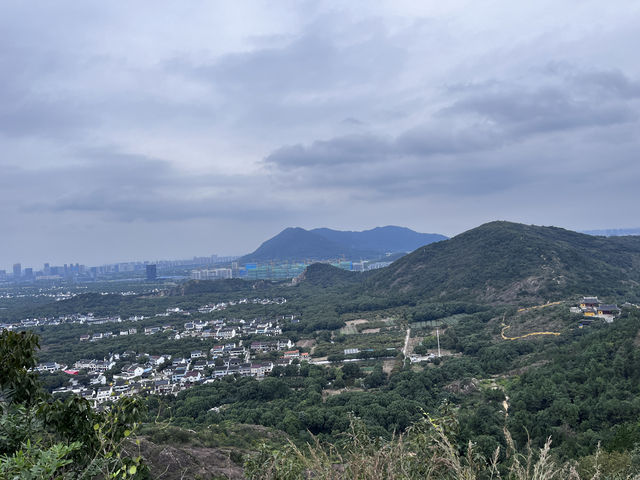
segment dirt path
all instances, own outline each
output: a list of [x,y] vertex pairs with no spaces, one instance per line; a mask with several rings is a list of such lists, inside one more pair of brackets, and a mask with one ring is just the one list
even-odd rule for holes
[[522,308],[518,309],[519,314],[520,313],[525,312],[532,310],[544,308],[555,305],[558,305],[562,303],[561,301],[555,301],[557,302],[553,302],[541,305],[526,308]]
[[406,358],[407,356],[407,350],[410,337],[410,327],[407,328],[407,330],[404,345],[402,352],[404,357]]

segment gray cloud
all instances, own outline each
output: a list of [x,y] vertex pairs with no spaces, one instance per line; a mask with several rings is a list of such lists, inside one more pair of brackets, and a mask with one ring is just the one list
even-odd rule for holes
[[596,95],[584,99],[578,98],[565,89],[553,88],[545,88],[532,91],[524,91],[503,86],[491,91],[480,91],[456,102],[441,113],[446,115],[470,113],[501,126],[514,134],[525,135],[534,133],[555,132],[569,129],[593,126],[606,126],[635,120],[637,115],[634,109],[622,103],[601,103]]
[[[109,258],[147,252],[148,245],[136,239],[154,236],[159,255],[177,255],[179,244],[194,249],[246,250],[287,225],[363,228],[389,223],[452,234],[497,217],[584,229],[625,227],[633,216],[628,207],[640,202],[635,184],[638,177],[640,74],[633,46],[638,43],[639,8],[583,2],[570,8],[545,0],[529,5],[449,3],[436,7],[422,3],[391,4],[308,2],[280,5],[256,0],[225,5],[196,3],[188,9],[168,3],[144,1],[126,7],[104,2],[38,4],[10,1],[0,4],[0,168],[0,210],[5,243],[0,261],[6,264],[29,257],[33,251],[84,251],[88,259],[100,256],[68,232],[85,231],[95,252],[113,250]],[[181,228],[189,232],[176,243],[168,240]],[[111,235],[128,239],[118,251]]]
[[179,61],[167,64],[170,70],[176,69],[192,73],[215,88],[232,95],[240,93],[265,99],[286,98],[296,101],[296,95],[321,92],[334,92],[338,89],[352,89],[354,80],[371,84],[388,79],[401,70],[406,58],[405,49],[394,41],[380,22],[345,23],[336,15],[329,15],[317,19],[306,27],[304,33],[285,39],[282,45],[255,49],[249,52],[228,54],[210,63],[196,63],[191,67]]
[[[23,203],[22,209],[24,213],[50,213],[71,212],[104,216],[106,219],[129,222],[133,221],[160,222],[194,219],[244,218],[249,219],[273,217],[276,211],[281,213],[292,210],[272,199],[263,197],[261,203],[246,195],[247,190],[259,188],[260,179],[248,176],[185,174],[167,161],[142,155],[121,153],[107,149],[78,151],[77,157],[80,163],[35,170],[28,170],[14,166],[7,170],[0,183],[7,199],[28,187],[28,200]],[[31,200],[40,192],[41,200]]]
[[[602,168],[601,159],[589,151],[576,158],[562,142],[599,143],[610,148],[619,142],[622,135],[637,148],[637,141],[626,135],[627,126],[637,127],[638,105],[636,101],[639,83],[618,72],[590,70],[586,72],[566,64],[560,69],[547,67],[536,69],[545,74],[536,79],[539,86],[493,79],[469,84],[456,84],[445,87],[448,104],[434,112],[429,122],[407,129],[393,138],[372,133],[337,137],[304,145],[299,144],[279,148],[264,158],[264,162],[277,174],[317,188],[327,185],[351,192],[357,197],[368,197],[358,190],[358,185],[367,185],[366,192],[384,198],[432,194],[491,195],[527,185],[546,177],[564,163],[579,164],[582,171],[600,175]],[[625,155],[608,161],[622,163]]]

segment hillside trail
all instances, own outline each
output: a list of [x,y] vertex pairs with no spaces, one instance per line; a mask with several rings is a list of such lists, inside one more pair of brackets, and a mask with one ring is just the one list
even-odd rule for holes
[[[535,332],[524,334],[519,336],[511,337],[506,337],[505,333],[512,325],[506,325],[505,322],[506,312],[502,319],[502,325],[501,336],[503,340],[515,340],[524,338],[532,336],[543,335],[549,335],[558,336],[562,334],[559,332],[555,332],[547,331]],[[539,308],[537,307],[531,307],[534,308]]]

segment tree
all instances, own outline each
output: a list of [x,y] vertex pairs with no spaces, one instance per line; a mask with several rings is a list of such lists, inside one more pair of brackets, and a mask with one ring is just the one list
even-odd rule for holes
[[386,376],[383,371],[381,366],[376,366],[373,372],[370,373],[364,380],[364,385],[368,388],[375,388],[384,385],[386,380]]
[[121,399],[101,413],[93,409],[88,401],[76,396],[54,401],[52,396],[42,390],[36,372],[30,371],[36,364],[36,350],[39,346],[38,337],[31,332],[13,332],[5,330],[0,335],[0,478],[38,479],[42,478],[97,479],[118,477],[123,479],[144,478],[148,471],[142,464],[140,456],[134,457],[123,455],[123,447],[139,424],[143,411],[141,401],[135,398]]
[[37,365],[35,352],[39,345],[39,338],[30,331],[17,333],[5,330],[0,334],[0,400],[9,404],[14,403],[29,404],[37,400],[39,385],[36,372],[28,371]]

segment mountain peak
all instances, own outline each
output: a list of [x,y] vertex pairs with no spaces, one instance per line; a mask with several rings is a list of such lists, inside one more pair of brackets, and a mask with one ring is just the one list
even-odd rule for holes
[[336,259],[343,257],[351,259],[367,259],[379,257],[387,253],[404,252],[412,251],[423,245],[446,239],[444,235],[419,233],[403,227],[386,226],[360,232],[356,231],[340,231],[327,228],[318,228],[309,231],[299,227],[290,227],[285,229],[277,235],[266,241],[254,252],[241,258],[239,262],[295,261]]

